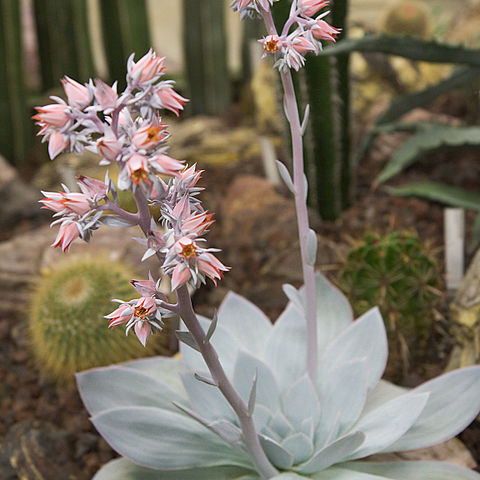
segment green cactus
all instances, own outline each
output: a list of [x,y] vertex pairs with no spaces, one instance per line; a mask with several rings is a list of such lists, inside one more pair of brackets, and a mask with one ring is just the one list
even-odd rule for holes
[[430,29],[430,21],[427,9],[423,3],[418,1],[406,1],[402,0],[391,5],[386,11],[381,22],[379,29],[382,32],[391,35],[400,35],[405,34],[424,38],[428,36]]
[[96,258],[74,258],[52,271],[41,276],[33,293],[29,310],[29,331],[31,344],[36,362],[40,369],[59,383],[69,384],[72,380],[75,372],[94,367],[125,361],[133,358],[151,355],[166,348],[167,339],[166,334],[156,335],[145,349],[132,333],[126,339],[124,328],[108,329],[108,320],[103,317],[112,312],[118,305],[111,302],[112,298],[128,300],[138,296],[129,283],[133,276],[132,272],[125,266],[120,263]]
[[420,351],[424,346],[430,334],[436,306],[441,297],[439,268],[436,260],[428,248],[422,244],[416,234],[405,232],[392,232],[384,236],[374,233],[369,233],[360,241],[354,244],[344,260],[339,275],[339,285],[349,298],[356,315],[361,315],[374,306],[379,306],[385,320],[390,349],[393,354],[397,353],[404,365],[408,362],[408,352]]

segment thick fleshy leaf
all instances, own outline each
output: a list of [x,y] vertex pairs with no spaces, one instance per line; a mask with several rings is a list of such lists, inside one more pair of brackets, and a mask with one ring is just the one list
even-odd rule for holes
[[124,458],[119,458],[111,461],[107,464],[94,476],[92,480],[214,480],[239,480],[243,478],[248,478],[252,480],[260,480],[259,476],[248,476],[247,470],[239,467],[225,467],[197,468],[185,470],[165,471],[154,470],[139,466]]
[[375,475],[383,475],[392,480],[480,480],[480,474],[462,467],[442,462],[425,462],[420,461],[416,462],[356,462],[345,464],[345,467],[355,472],[363,472]]
[[308,375],[304,375],[286,392],[283,398],[283,411],[286,417],[293,426],[295,431],[300,431],[302,423],[306,418],[312,418],[314,425],[317,424],[320,418],[320,403],[315,389]]
[[[220,325],[220,320],[215,331],[210,341],[216,350],[222,365],[228,377],[233,373],[233,368],[240,345],[238,340],[224,328]],[[180,343],[180,348],[184,362],[188,369],[198,372],[208,372],[208,368],[205,363],[201,354],[183,343]],[[206,335],[208,331],[211,321],[204,317],[196,316]]]
[[411,393],[421,393],[428,392],[429,396],[427,404],[416,422],[406,434],[384,451],[395,451],[408,450],[427,447],[444,441],[454,436],[465,429],[474,419],[478,415],[480,408],[480,366],[473,366],[447,373],[425,383],[414,389]]
[[391,400],[408,392],[409,389],[395,385],[393,383],[386,381],[382,379],[377,384],[370,392],[368,392],[366,403],[362,413],[364,415],[377,408],[381,405]]
[[357,432],[349,434],[336,440],[332,443],[316,453],[310,460],[295,468],[297,470],[302,473],[311,474],[326,469],[332,465],[340,462],[351,454],[361,446],[365,439],[365,435],[361,432],[357,431]]
[[107,442],[120,454],[140,465],[156,469],[179,469],[227,465],[251,468],[251,464],[246,454],[228,445],[215,434],[194,420],[187,416],[152,407],[127,407],[105,411],[92,417],[91,421]]
[[279,408],[280,397],[278,385],[272,372],[267,365],[257,358],[243,351],[240,351],[236,362],[234,371],[233,382],[235,387],[245,402],[248,402],[249,395],[251,390],[252,382],[255,376],[257,376],[256,398],[256,404],[262,405],[274,412]]
[[416,421],[427,403],[429,393],[416,393],[410,392],[399,397],[393,399],[367,414],[362,416],[353,428],[361,431],[365,433],[365,440],[362,446],[348,459],[355,459],[364,457],[381,451],[391,445],[405,434]]
[[182,379],[191,404],[193,408],[201,417],[210,421],[221,419],[225,419],[231,421],[235,421],[236,417],[235,413],[217,387],[205,383],[198,380],[195,376],[193,372],[187,372],[182,374]]
[[218,324],[227,330],[233,336],[238,340],[243,350],[247,351],[257,356],[261,356],[265,346],[267,338],[272,328],[272,324],[266,315],[256,306],[243,297],[229,291],[218,309]]
[[325,376],[333,369],[352,360],[357,359],[365,358],[367,362],[368,375],[367,384],[369,389],[375,386],[382,375],[385,368],[388,352],[388,347],[384,324],[379,309],[375,307],[364,314],[331,343],[329,345],[319,361],[318,380],[319,385]]
[[358,420],[365,403],[367,390],[367,370],[365,358],[348,362],[329,372],[319,385],[317,390],[319,395],[320,405],[322,406],[321,421],[317,427],[316,440],[316,447],[323,447],[328,440],[329,435],[337,422],[338,424],[337,431],[339,436],[343,433]]
[[168,386],[180,395],[186,398],[186,393],[180,376],[182,372],[186,371],[186,367],[183,361],[172,357],[158,356],[156,357],[138,359],[123,363],[122,366],[133,369],[142,371],[142,373],[149,375],[159,380]]
[[256,405],[253,414],[253,418],[257,432],[260,433],[265,427],[273,417],[273,412],[269,410],[269,409],[262,405]]
[[292,473],[283,473],[281,474],[271,478],[270,480],[305,480],[305,477]]
[[305,351],[306,345],[306,330],[304,318],[293,304],[289,303],[286,308],[276,321],[272,329],[267,342],[263,359],[269,365],[278,381],[281,390],[283,393],[286,389],[306,372],[306,354],[300,353]]
[[167,385],[142,371],[120,366],[109,367],[93,369],[77,374],[76,379],[81,398],[90,414],[94,415],[102,411],[120,407],[137,406],[149,406],[176,411],[172,401],[185,404],[186,398],[171,390]]
[[274,466],[282,470],[287,470],[291,468],[294,460],[292,455],[276,441],[268,437],[263,435],[259,435],[261,445],[265,453]]
[[287,450],[294,458],[294,465],[305,461],[310,458],[313,453],[314,448],[313,443],[309,437],[302,433],[296,433],[286,438],[281,442],[281,446]]
[[[343,469],[345,468],[332,467],[327,470],[323,471],[312,477],[313,480],[392,480],[387,477],[383,476],[374,475],[366,473],[355,472],[351,470]],[[408,477],[402,480],[410,480]]]
[[269,425],[273,431],[274,431],[282,438],[286,437],[295,432],[293,426],[287,418],[283,414],[281,411],[277,411],[271,420],[270,419]]

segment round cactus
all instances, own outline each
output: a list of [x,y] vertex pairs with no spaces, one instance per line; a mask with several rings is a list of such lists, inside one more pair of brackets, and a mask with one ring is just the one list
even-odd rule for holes
[[116,308],[112,298],[128,300],[135,296],[135,292],[129,283],[134,274],[125,266],[116,262],[100,259],[83,258],[70,260],[56,269],[43,275],[37,283],[30,305],[29,326],[30,340],[37,365],[46,374],[54,378],[60,383],[67,383],[73,380],[73,374],[78,371],[98,366],[106,365],[152,354],[159,351],[166,342],[166,335],[161,335],[145,349],[133,334],[126,337],[123,329],[108,329],[108,321],[103,317]]
[[424,38],[428,35],[430,28],[430,24],[428,12],[424,4],[418,1],[406,1],[402,0],[389,6],[384,15],[380,25],[379,30],[386,34],[395,35],[410,35]]
[[344,260],[339,276],[339,285],[349,298],[356,314],[360,315],[375,306],[379,307],[385,319],[391,354],[398,353],[405,366],[408,360],[407,352],[418,351],[424,345],[430,334],[436,306],[441,297],[439,268],[436,260],[427,247],[423,246],[416,234],[404,232],[393,232],[384,236],[374,233],[367,234],[362,241],[355,243]]

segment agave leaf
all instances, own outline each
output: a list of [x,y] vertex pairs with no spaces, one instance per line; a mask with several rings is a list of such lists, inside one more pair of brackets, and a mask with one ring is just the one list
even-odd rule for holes
[[274,412],[280,407],[280,397],[279,388],[273,374],[268,365],[267,365],[257,358],[244,351],[240,351],[235,366],[233,378],[234,385],[238,392],[245,402],[248,402],[252,384],[252,379],[257,371],[256,400],[257,404],[262,405]]
[[300,431],[302,423],[306,418],[312,418],[314,425],[317,424],[320,418],[320,403],[313,384],[308,375],[304,375],[286,392],[283,398],[283,411],[286,417],[291,422],[296,432]]
[[[219,315],[219,321],[215,331],[215,335],[211,339],[211,343],[215,348],[227,376],[231,376],[239,348],[239,341],[223,327],[222,320]],[[185,365],[191,370],[199,372],[208,372],[208,368],[205,363],[200,353],[180,342],[180,348]],[[206,335],[211,324],[210,320],[201,316],[196,316]]]
[[212,432],[196,421],[185,415],[151,407],[126,407],[108,410],[92,417],[91,421],[109,444],[120,454],[143,466],[159,470],[164,469],[180,469],[226,465],[251,468],[250,460],[246,454],[229,446]]
[[428,400],[429,393],[423,393],[409,392],[401,396],[393,399],[367,414],[362,416],[353,428],[361,431],[365,433],[365,440],[361,447],[347,459],[355,459],[364,457],[383,450],[387,447],[391,445],[405,434],[418,419]]
[[295,470],[302,473],[311,474],[325,469],[332,465],[341,461],[361,446],[365,439],[365,435],[361,432],[357,431],[339,438],[332,443],[316,453],[311,459],[295,468]]
[[182,379],[191,404],[194,410],[205,419],[212,421],[219,419],[224,419],[232,421],[236,421],[236,416],[233,410],[228,403],[217,387],[211,386],[197,380],[193,372],[186,372],[182,374]]
[[260,434],[259,436],[261,445],[265,453],[271,462],[278,468],[282,470],[288,470],[292,467],[294,459],[292,455],[276,441],[264,435]]
[[219,325],[226,329],[231,335],[237,339],[242,349],[255,355],[259,355],[263,351],[268,336],[272,328],[272,324],[266,315],[256,306],[243,297],[232,292],[229,292],[224,299],[218,310],[218,317]]
[[316,438],[316,446],[321,447],[327,442],[329,434],[338,422],[338,426],[337,435],[343,433],[357,421],[363,409],[366,400],[367,388],[367,372],[366,359],[357,359],[346,363],[330,371],[320,383],[317,388],[322,409],[321,421],[317,427]]
[[159,380],[163,383],[167,385],[178,394],[186,398],[186,393],[180,376],[186,369],[185,364],[180,360],[170,357],[159,356],[155,357],[139,359],[124,363],[121,365],[130,369],[139,370],[143,373],[153,377]]
[[324,49],[321,54],[326,55],[338,55],[355,51],[364,52],[378,52],[387,54],[400,56],[414,60],[430,62],[448,63],[465,64],[473,66],[480,67],[480,59],[479,50],[456,45],[444,44],[431,40],[427,41],[422,39],[410,36],[369,35],[359,38],[342,40],[332,47]]
[[286,449],[289,453],[293,455],[294,459],[294,464],[298,464],[307,460],[313,454],[314,446],[312,440],[303,433],[296,433],[287,437],[281,442],[281,446]]
[[480,366],[473,366],[450,372],[427,382],[412,390],[411,394],[421,394],[428,391],[429,396],[426,406],[413,426],[405,435],[384,451],[395,451],[408,450],[427,447],[444,441],[454,436],[465,429],[477,415],[480,408]]
[[354,472],[363,472],[375,475],[381,475],[392,480],[469,480],[480,480],[480,474],[462,467],[442,462],[414,461],[410,462],[356,462],[344,464],[344,467]]
[[416,196],[439,202],[455,207],[480,211],[480,195],[475,192],[437,182],[426,181],[413,183],[389,189],[390,193],[399,196]]
[[332,342],[328,346],[325,352],[319,361],[319,365],[317,385],[321,383],[331,370],[343,364],[355,359],[365,358],[367,363],[367,368],[368,372],[367,383],[369,389],[374,387],[382,375],[385,368],[388,353],[388,349],[384,323],[379,310],[375,307],[364,314]]
[[480,127],[468,127],[443,125],[416,133],[404,142],[400,148],[396,150],[385,167],[380,173],[376,180],[379,184],[388,180],[410,165],[420,156],[428,151],[436,150],[443,147],[453,147],[466,145],[477,146],[480,144]]
[[82,399],[89,413],[93,415],[112,408],[132,406],[150,406],[175,411],[172,401],[184,404],[186,400],[186,396],[181,396],[170,388],[164,383],[141,371],[119,366],[114,366],[89,370],[76,375],[78,388]]
[[246,478],[253,480],[260,480],[260,477],[256,476],[246,477],[248,470],[237,467],[223,467],[199,468],[183,470],[167,471],[160,471],[142,467],[124,458],[112,460],[99,470],[92,480],[214,480],[238,480]]
[[286,308],[278,318],[273,327],[265,348],[264,359],[265,363],[269,365],[278,381],[282,391],[285,391],[293,383],[306,372],[306,355],[297,354],[305,350],[306,342],[306,329],[304,319],[295,306],[290,302]]

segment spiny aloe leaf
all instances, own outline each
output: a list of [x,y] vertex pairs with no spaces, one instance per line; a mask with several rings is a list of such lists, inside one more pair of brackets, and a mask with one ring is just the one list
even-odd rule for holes
[[480,211],[480,194],[452,186],[436,182],[429,181],[413,183],[389,189],[390,193],[399,196],[416,196],[424,198],[449,205],[449,206]]
[[401,438],[383,451],[400,451],[427,447],[444,441],[454,436],[465,429],[477,415],[480,408],[480,366],[473,366],[450,372],[427,382],[412,390],[410,394],[423,393],[428,393],[429,397],[425,407],[417,420],[410,430]]
[[[112,408],[132,406],[150,406],[175,411],[172,401],[185,403],[185,396],[181,396],[164,383],[143,372],[125,367],[116,366],[89,370],[76,375],[77,383],[82,399],[90,414],[93,415]],[[103,388],[98,388],[99,384]]]
[[388,180],[411,164],[420,156],[426,152],[439,149],[443,147],[476,146],[480,146],[480,127],[470,127],[446,126],[440,126],[417,133],[405,141],[399,149],[395,151],[390,160],[376,179],[377,183],[382,183]]
[[[108,463],[94,476],[92,480],[214,480],[239,480],[249,474],[247,469],[236,467],[225,467],[197,468],[185,470],[165,471],[154,470],[140,466],[124,458],[112,460]],[[260,477],[252,476],[251,479],[260,479]]]
[[150,407],[127,407],[105,411],[92,417],[91,421],[106,440],[117,452],[143,466],[155,469],[179,469],[227,465],[251,468],[250,460],[246,454],[231,447],[202,425],[186,415]]
[[384,323],[377,306],[364,314],[348,328],[343,331],[334,341],[329,344],[324,354],[319,360],[319,366],[317,384],[321,384],[323,378],[332,370],[343,364],[355,359],[366,358],[368,369],[368,388],[373,388],[383,374],[387,358],[388,350]]
[[353,52],[376,52],[400,56],[414,60],[438,63],[448,63],[465,64],[473,66],[480,67],[480,50],[476,49],[472,49],[457,45],[444,44],[430,40],[426,41],[416,37],[408,36],[369,35],[359,38],[342,40],[332,47],[324,49],[322,55],[335,55]]
[[[363,472],[375,475],[380,475],[380,478],[387,478],[393,480],[468,480],[480,480],[480,474],[462,467],[442,462],[414,461],[410,462],[359,462],[344,464],[344,467],[354,472]],[[361,480],[364,477],[357,477]]]
[[361,431],[365,433],[365,440],[362,446],[348,459],[355,459],[364,457],[377,452],[391,445],[405,434],[415,423],[419,417],[427,402],[429,394],[425,393],[409,392],[386,403],[367,414],[362,416],[353,428]]

